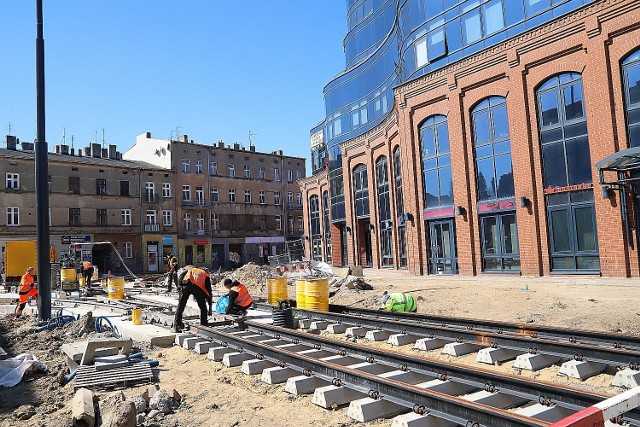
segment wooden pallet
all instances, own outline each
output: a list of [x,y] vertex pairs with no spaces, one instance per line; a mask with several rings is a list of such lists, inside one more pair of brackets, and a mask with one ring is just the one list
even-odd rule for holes
[[129,366],[99,371],[96,371],[95,366],[79,366],[77,372],[74,383],[74,389],[82,388],[82,387],[91,389],[104,388],[126,387],[132,384],[150,382],[153,380],[153,374],[150,365],[148,361],[130,364]]

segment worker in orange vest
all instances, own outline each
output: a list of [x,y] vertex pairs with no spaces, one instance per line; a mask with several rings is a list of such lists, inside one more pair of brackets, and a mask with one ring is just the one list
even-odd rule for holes
[[82,264],[82,276],[85,280],[85,285],[88,289],[91,288],[91,279],[94,273],[94,267],[92,263],[88,261],[83,261]]
[[168,271],[167,282],[167,293],[171,293],[173,284],[174,282],[178,288],[178,277],[177,273],[179,268],[178,264],[178,260],[176,256],[172,254],[167,255],[168,260],[167,273]]
[[[182,268],[178,271],[178,286],[182,287],[182,290],[175,316],[174,325],[174,329],[177,333],[184,328],[182,318],[185,307],[190,296],[193,295],[200,309],[200,319],[201,325],[208,325],[208,315],[212,315],[212,291],[210,278],[208,273],[203,269],[189,265]],[[207,301],[209,308],[207,312]]]
[[16,312],[17,317],[21,316],[24,309],[30,297],[34,298],[37,302],[38,291],[34,279],[34,275],[35,271],[33,267],[28,267],[27,271],[22,277],[20,282],[19,297],[19,303]]
[[229,304],[226,309],[226,314],[244,314],[249,307],[253,304],[253,299],[250,295],[245,285],[236,280],[232,281],[228,278],[224,280],[224,285],[228,290]]

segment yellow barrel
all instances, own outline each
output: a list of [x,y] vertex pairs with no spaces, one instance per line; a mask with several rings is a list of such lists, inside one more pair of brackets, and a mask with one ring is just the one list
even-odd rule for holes
[[273,305],[278,305],[278,300],[287,300],[288,298],[287,281],[286,277],[279,277],[275,278],[267,278],[267,294],[268,304]]
[[328,311],[329,307],[329,294],[328,279],[308,279],[305,283],[304,289],[305,291],[305,302],[307,310],[318,311]]
[[132,309],[132,324],[137,325],[141,325],[142,323],[142,309],[140,308],[136,308]]
[[60,271],[60,275],[61,283],[70,282],[75,282],[76,278],[76,270],[73,268],[62,268]]
[[108,299],[124,299],[124,278],[120,277],[115,277],[113,278],[109,278],[107,287],[108,293]]
[[86,286],[86,279],[84,277],[80,276],[78,278],[78,282],[79,286],[83,287]]
[[304,280],[296,280],[295,284],[296,294],[296,304],[297,308],[302,309],[306,309],[306,305],[305,286],[306,281]]

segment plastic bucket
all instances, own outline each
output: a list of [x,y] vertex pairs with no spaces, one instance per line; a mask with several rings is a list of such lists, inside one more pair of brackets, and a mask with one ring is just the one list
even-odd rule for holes
[[133,309],[132,310],[132,317],[131,315],[132,320],[132,324],[137,325],[141,325],[142,323],[142,309],[140,308],[135,308]]
[[108,293],[108,299],[124,299],[124,278],[120,277],[115,278],[109,278],[107,287]]
[[278,305],[278,300],[287,300],[288,298],[287,280],[286,277],[279,277],[275,278],[267,278],[267,296],[268,304],[273,305]]
[[302,309],[306,309],[306,305],[305,286],[306,281],[304,280],[296,280],[295,284],[296,296],[296,304],[297,308]]
[[328,279],[310,279],[305,282],[305,302],[307,310],[316,311],[328,311],[329,305],[329,296]]
[[80,276],[78,278],[78,284],[81,288],[82,287],[86,286],[86,281],[84,277]]
[[74,268],[62,268],[60,271],[60,277],[61,283],[70,282],[75,282],[76,280],[76,272]]

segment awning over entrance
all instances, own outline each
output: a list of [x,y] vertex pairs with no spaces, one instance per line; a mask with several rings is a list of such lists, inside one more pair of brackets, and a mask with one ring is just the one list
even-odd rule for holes
[[635,147],[617,152],[607,157],[596,163],[596,167],[600,173],[604,171],[623,172],[640,169],[640,147]]

